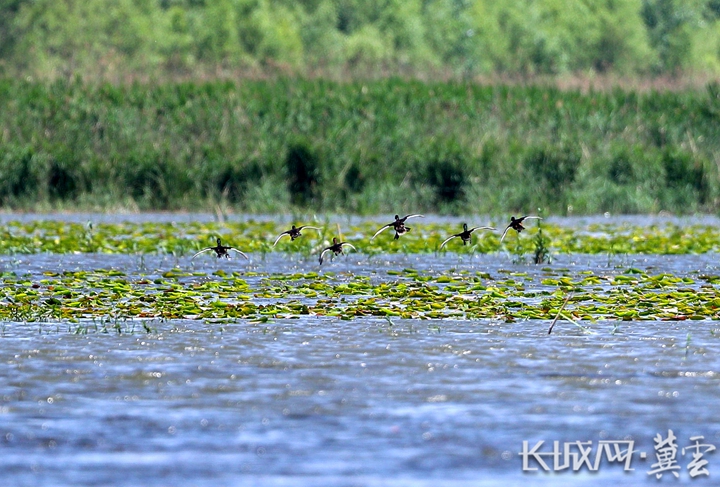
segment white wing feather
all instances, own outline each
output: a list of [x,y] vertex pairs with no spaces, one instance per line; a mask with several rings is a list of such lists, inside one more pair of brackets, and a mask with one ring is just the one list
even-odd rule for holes
[[319,260],[320,265],[322,265],[324,259],[324,255],[332,249],[329,248],[327,248],[323,250],[320,255]]
[[508,225],[502,235],[500,241],[501,244],[503,240],[508,232],[511,228],[511,227],[512,226]]
[[231,250],[236,252],[243,256],[246,260],[249,260],[249,258],[246,254],[239,250],[231,247],[227,250]]
[[276,239],[273,245],[273,248],[283,236],[288,235],[289,237],[289,231],[288,231],[281,233]]
[[452,235],[442,242],[439,248],[440,251],[446,244],[447,243],[454,238],[459,237],[459,235]]
[[393,226],[393,223],[385,225],[381,228],[375,233],[371,239],[372,240],[378,235],[385,230]]
[[209,247],[199,251],[192,256],[191,260],[203,253],[210,251],[214,251],[214,248]]
[[479,227],[473,227],[473,228],[469,230],[471,232],[477,230],[496,230],[496,228],[488,226],[481,226]]

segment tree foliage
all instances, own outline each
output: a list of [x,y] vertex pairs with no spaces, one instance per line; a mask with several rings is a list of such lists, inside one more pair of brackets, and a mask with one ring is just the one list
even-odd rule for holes
[[251,70],[280,69],[284,72],[309,75],[353,72],[361,74],[441,71],[462,75],[497,73],[516,74],[557,74],[579,72],[616,72],[623,75],[689,72],[720,73],[720,0],[516,0],[508,3],[494,0],[32,0],[4,0],[0,2],[0,69],[7,75],[27,75],[45,78],[79,74],[86,77],[122,78],[127,75],[215,74],[218,70]]

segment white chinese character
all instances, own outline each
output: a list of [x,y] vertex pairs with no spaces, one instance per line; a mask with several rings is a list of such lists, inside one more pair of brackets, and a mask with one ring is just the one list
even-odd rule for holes
[[523,465],[522,467],[523,471],[537,471],[537,467],[530,467],[529,461],[531,458],[535,460],[540,467],[545,471],[550,471],[550,469],[543,459],[542,457],[545,456],[552,457],[557,463],[557,457],[559,454],[557,442],[555,442],[555,450],[550,452],[544,452],[538,451],[544,443],[544,440],[539,440],[532,449],[528,449],[528,441],[523,441],[523,449],[519,454],[523,460]]
[[668,430],[668,436],[664,440],[659,432],[654,439],[655,443],[654,449],[655,449],[658,462],[652,465],[654,469],[646,473],[649,475],[655,474],[658,479],[662,477],[663,473],[670,471],[676,478],[679,477],[677,470],[681,469],[677,462],[676,457],[678,448],[675,442],[676,438],[672,430]]
[[597,470],[590,460],[593,445],[592,441],[584,441],[564,442],[562,451],[561,452],[559,442],[555,440],[553,449],[554,457],[554,464],[553,462],[554,471],[560,471],[571,467],[573,471],[578,472],[585,464],[590,472]]
[[[633,453],[635,453],[634,446],[634,440],[617,440],[613,441],[605,440],[601,440],[599,443],[599,447],[596,458],[595,466],[595,470],[597,470],[604,452],[608,463],[619,463],[624,462],[624,471],[632,471],[631,465]],[[627,448],[622,449],[623,445]]]
[[[682,449],[682,454],[685,455],[685,450],[696,450],[692,453],[693,459],[687,466],[691,478],[701,475],[709,476],[709,471],[705,467],[709,462],[703,458],[704,453],[712,452],[716,449],[714,445],[708,444],[700,444],[700,440],[704,440],[704,436],[695,436],[690,438],[690,442],[694,440],[695,444]],[[706,449],[704,451],[700,451],[701,447]]]
[[592,452],[593,445],[593,441],[586,441],[584,442],[578,441],[569,444],[577,447],[578,453],[575,452],[571,453],[567,453],[569,450],[567,442],[566,445],[566,455],[573,457],[573,464],[572,468],[574,472],[579,471],[585,464],[589,471],[595,471],[597,470],[590,461],[590,456]]

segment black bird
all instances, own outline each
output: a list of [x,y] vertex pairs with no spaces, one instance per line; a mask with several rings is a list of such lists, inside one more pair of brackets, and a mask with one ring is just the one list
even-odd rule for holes
[[495,230],[494,227],[485,226],[479,227],[475,227],[468,229],[467,223],[463,223],[463,232],[458,233],[453,235],[449,237],[440,244],[439,250],[441,250],[448,242],[454,238],[459,237],[463,241],[463,245],[466,245],[471,239],[471,235],[473,231],[478,230]]
[[398,239],[400,235],[402,235],[409,231],[410,231],[410,227],[405,227],[405,221],[410,218],[419,217],[424,217],[423,215],[417,214],[409,214],[402,218],[399,218],[399,215],[395,215],[395,221],[381,227],[373,236],[371,240],[375,238],[379,234],[388,228],[394,228],[395,232],[394,239]]
[[196,253],[192,256],[191,260],[203,253],[211,251],[215,252],[217,258],[226,258],[230,260],[229,251],[234,251],[240,254],[244,258],[249,260],[247,255],[241,251],[233,247],[229,246],[223,246],[221,243],[221,239],[217,237],[217,246],[213,247],[209,247],[201,250]]
[[343,246],[348,246],[354,250],[358,250],[354,246],[347,242],[341,242],[335,237],[333,237],[333,244],[330,246],[323,249],[319,257],[319,262],[321,266],[324,259],[324,255],[328,252],[333,252],[333,256],[337,255],[344,254],[343,250]]
[[292,241],[301,236],[301,230],[308,228],[317,230],[321,230],[320,228],[312,226],[306,225],[297,227],[293,224],[291,229],[281,233],[276,239],[273,245],[273,248],[282,237],[286,235],[290,236],[291,240]]
[[511,228],[515,230],[519,233],[526,228],[521,223],[526,219],[543,219],[538,216],[527,215],[516,219],[514,216],[511,216],[511,220],[509,225],[506,228],[500,240],[501,243],[505,237],[507,233]]

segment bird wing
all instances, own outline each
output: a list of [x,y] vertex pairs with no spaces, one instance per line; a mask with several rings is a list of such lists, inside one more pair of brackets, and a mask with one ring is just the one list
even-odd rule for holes
[[468,230],[468,232],[472,232],[476,230],[495,230],[495,228],[494,227],[486,226],[482,226],[478,227],[474,227]]
[[236,252],[243,256],[246,260],[249,260],[248,256],[244,253],[236,248],[231,247],[227,250],[231,250]]
[[284,231],[286,232],[282,232],[276,239],[273,245],[273,248],[283,236],[291,234],[290,233],[290,231]]
[[331,251],[331,248],[325,248],[321,253],[319,258],[319,262],[321,266],[322,265],[324,256],[328,251]]
[[542,217],[531,215],[526,215],[521,218],[520,221],[527,219],[542,219]]
[[351,244],[346,242],[344,242],[343,241],[342,246],[347,246],[351,248],[356,251],[358,250]]
[[500,241],[501,244],[503,240],[510,229],[511,227],[511,225],[508,225],[502,235]]
[[447,243],[454,238],[461,236],[459,235],[461,234],[456,234],[449,237],[440,244],[439,250],[441,250],[445,245]]
[[320,228],[308,225],[303,225],[305,226],[301,226],[298,228],[296,229],[300,230],[308,228],[308,229],[312,229],[320,231],[322,229]]
[[206,252],[210,251],[214,251],[214,248],[210,247],[203,249],[194,254],[191,259],[192,260],[199,255]]
[[389,228],[395,224],[393,222],[382,227],[375,233],[371,239],[372,240],[379,234],[388,228]]
[[419,217],[424,217],[424,215],[420,214],[409,214],[402,218],[401,221],[405,222],[404,221],[410,218]]

